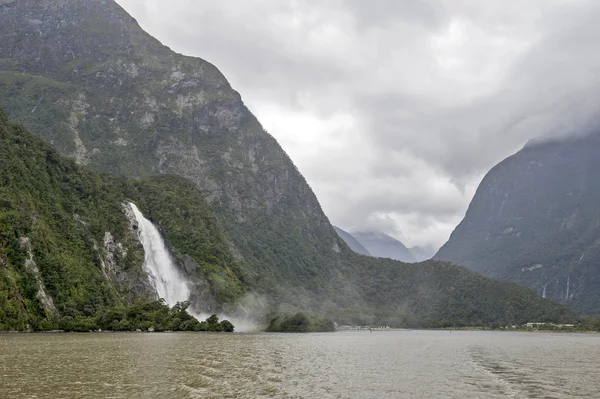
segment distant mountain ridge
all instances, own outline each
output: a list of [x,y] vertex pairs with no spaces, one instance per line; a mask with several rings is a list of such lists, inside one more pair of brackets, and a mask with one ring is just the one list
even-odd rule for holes
[[416,259],[407,247],[400,241],[384,233],[368,231],[360,231],[358,232],[351,232],[352,236],[365,247],[372,256],[382,258],[388,258],[408,263],[412,263],[416,262]]
[[354,237],[351,234],[336,226],[333,226],[336,232],[345,242],[353,251],[359,254],[368,256],[372,256],[368,250]]
[[[432,259],[438,250],[428,246],[423,247],[417,246],[408,248],[400,241],[386,234],[378,232],[359,232],[358,235],[362,235],[363,239],[370,242],[370,245],[374,246],[380,255],[372,255],[365,247],[353,234],[349,233],[338,227],[334,226],[334,228],[338,234],[354,252],[364,255],[371,256],[395,259],[410,263],[415,262],[420,262]],[[404,250],[408,250],[408,253]]]
[[415,246],[409,248],[410,251],[418,262],[429,260],[433,258],[437,252],[438,251],[434,247],[428,246],[423,247],[419,246]]
[[498,164],[486,175],[476,192],[464,219],[453,232],[448,242],[440,250],[434,258],[448,260],[494,278],[513,281],[536,291],[539,295],[567,305],[581,312],[599,314],[600,310],[600,147],[600,133],[586,137],[572,138],[559,141],[532,141],[517,153]]

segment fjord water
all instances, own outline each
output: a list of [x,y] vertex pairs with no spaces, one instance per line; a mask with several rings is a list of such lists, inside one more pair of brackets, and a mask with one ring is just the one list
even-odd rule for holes
[[227,334],[162,333],[36,334],[0,335],[0,398],[308,398],[600,398],[600,379],[596,376],[600,366],[600,336],[579,334],[422,331],[350,331],[335,333],[312,334]]
[[160,233],[151,221],[145,218],[135,204],[129,203],[138,224],[138,232],[140,240],[144,249],[145,257],[143,265],[143,270],[147,273],[151,283],[155,288],[159,298],[164,299],[167,305],[172,306],[179,302],[183,302],[189,300],[189,289],[185,280],[180,273],[175,265]]

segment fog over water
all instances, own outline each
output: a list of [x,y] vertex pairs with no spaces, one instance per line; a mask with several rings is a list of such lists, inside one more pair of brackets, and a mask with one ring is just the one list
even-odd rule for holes
[[0,335],[0,398],[7,398],[182,398],[458,398],[600,398],[600,379],[596,377],[600,364],[600,335],[532,333],[438,331],[350,331],[335,333],[311,334],[264,334],[154,333],[25,334]]

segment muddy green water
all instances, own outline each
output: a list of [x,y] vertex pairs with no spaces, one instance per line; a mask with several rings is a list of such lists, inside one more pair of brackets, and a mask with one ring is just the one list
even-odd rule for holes
[[0,335],[0,398],[506,398],[600,398],[600,335],[481,332],[394,331],[371,333],[367,331],[323,334],[194,334],[190,333],[138,334],[32,334]]

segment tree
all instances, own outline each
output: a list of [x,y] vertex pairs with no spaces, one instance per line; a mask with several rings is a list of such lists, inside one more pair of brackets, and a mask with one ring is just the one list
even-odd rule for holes
[[223,332],[234,332],[234,328],[233,324],[230,321],[226,320],[222,320],[220,324]]

